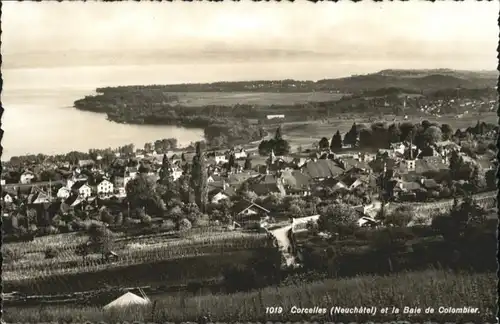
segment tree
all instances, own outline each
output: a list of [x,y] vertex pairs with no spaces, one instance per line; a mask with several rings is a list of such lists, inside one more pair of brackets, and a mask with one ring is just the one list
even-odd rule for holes
[[448,124],[442,124],[441,127],[441,129],[443,140],[447,140],[451,139],[452,135],[453,135],[453,131],[452,127]]
[[87,232],[89,236],[89,242],[91,247],[100,253],[101,253],[103,258],[105,257],[107,253],[111,252],[114,240],[113,233],[108,229],[104,226],[97,224],[92,224],[89,228]]
[[338,151],[342,149],[342,138],[340,133],[337,129],[337,131],[332,137],[330,144],[330,150],[333,151]]
[[251,170],[252,168],[252,164],[251,159],[248,155],[245,160],[244,169],[247,170]]
[[436,126],[430,126],[424,131],[423,136],[425,141],[428,145],[432,145],[442,140],[442,132],[440,128]]
[[130,203],[133,208],[138,207],[158,207],[154,206],[156,198],[155,187],[155,183],[153,179],[144,174],[140,174],[128,182],[126,186],[127,199]]
[[405,227],[409,225],[411,221],[413,221],[415,217],[415,213],[413,209],[409,206],[401,206],[397,208],[396,209],[396,210],[385,217],[384,222],[387,225],[391,225],[401,227]]
[[90,252],[89,242],[85,242],[78,245],[75,250],[75,254],[79,256],[83,256],[81,257],[85,260],[86,257]]
[[357,225],[355,224],[359,218],[356,211],[349,206],[344,204],[332,204],[321,208],[320,213],[320,217],[318,221],[318,225],[321,230],[332,233],[338,233],[340,235]]
[[48,247],[45,251],[45,259],[52,259],[58,256],[58,251],[54,248],[52,247]]
[[148,153],[152,151],[153,151],[153,144],[148,142],[144,144],[144,151]]
[[359,145],[363,147],[372,147],[374,143],[374,139],[372,130],[368,129],[362,129],[359,134]]
[[277,141],[284,139],[282,137],[282,131],[281,126],[279,126],[276,131],[274,139]]
[[231,153],[229,157],[229,159],[227,165],[227,171],[230,172],[231,172],[231,171],[235,166],[235,157],[234,153]]
[[401,141],[401,137],[402,133],[400,128],[399,125],[395,124],[391,124],[388,128],[388,139],[389,143],[396,143]]
[[353,145],[354,147],[357,143],[358,136],[359,134],[358,127],[355,122],[354,122],[350,130],[345,134],[344,139],[344,144],[349,145]]
[[322,150],[326,150],[328,149],[330,144],[327,138],[325,137],[323,137],[319,142],[319,149]]
[[191,186],[194,190],[195,196],[195,200],[199,207],[201,212],[205,212],[208,199],[208,176],[206,162],[205,157],[201,149],[199,141],[196,146],[196,154],[193,158],[192,170],[191,175]]
[[191,223],[188,219],[184,218],[180,220],[179,225],[179,231],[184,232],[190,230],[192,228],[192,224]]

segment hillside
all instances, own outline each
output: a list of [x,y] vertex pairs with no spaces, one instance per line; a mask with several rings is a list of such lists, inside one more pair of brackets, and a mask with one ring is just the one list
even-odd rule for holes
[[[266,80],[204,83],[192,84],[153,85],[143,86],[132,86],[113,88],[115,90],[160,90],[164,92],[267,92],[300,93],[323,91],[349,93],[376,90],[382,88],[400,88],[407,89],[411,92],[426,92],[460,87],[470,89],[495,87],[497,83],[497,71],[459,71],[444,69],[434,70],[385,70],[375,73],[363,75],[355,75],[347,77],[314,81],[294,80],[276,80],[272,81]],[[110,91],[109,87],[104,89],[96,89],[100,92]]]

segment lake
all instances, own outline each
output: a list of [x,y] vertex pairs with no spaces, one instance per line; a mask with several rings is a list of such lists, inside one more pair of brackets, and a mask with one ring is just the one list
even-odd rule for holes
[[180,145],[186,145],[203,138],[202,129],[189,129],[167,126],[131,125],[119,124],[107,121],[105,114],[80,111],[72,107],[74,101],[94,92],[97,87],[127,85],[163,84],[201,82],[252,80],[266,80],[291,78],[300,79],[317,79],[344,76],[356,73],[374,72],[374,68],[384,68],[385,64],[375,67],[372,62],[351,64],[339,62],[317,61],[304,62],[298,61],[289,61],[271,62],[201,63],[159,65],[108,66],[2,69],[4,79],[2,97],[4,111],[2,125],[4,131],[2,160],[6,160],[13,156],[34,153],[55,154],[68,152],[73,150],[86,151],[91,148],[113,148],[130,143],[142,148],[144,143],[159,139],[176,137]]

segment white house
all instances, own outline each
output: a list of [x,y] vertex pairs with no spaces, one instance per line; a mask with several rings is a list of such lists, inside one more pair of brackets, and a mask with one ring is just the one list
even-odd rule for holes
[[126,171],[128,174],[130,178],[134,178],[137,174],[138,173],[138,169],[135,167],[128,167]]
[[221,191],[215,195],[214,196],[211,201],[211,202],[216,204],[225,199],[229,199],[229,197]]
[[61,187],[57,192],[57,197],[63,199],[65,199],[69,197],[71,192],[67,187]]
[[181,177],[183,173],[182,169],[176,168],[172,171],[172,176],[174,181],[175,181]]
[[268,115],[266,116],[268,120],[275,119],[281,119],[285,118],[285,115],[283,114],[279,114],[281,115]]
[[21,175],[20,179],[20,183],[23,184],[27,184],[31,183],[31,182],[35,177],[34,173],[30,171],[26,171]]
[[87,198],[91,196],[92,192],[92,189],[88,185],[83,182],[78,182],[73,185],[72,190],[78,193],[79,197],[83,198]]
[[133,305],[146,305],[150,303],[150,301],[146,296],[140,297],[130,292],[127,292],[119,298],[104,306],[103,309],[106,310],[114,308],[120,308],[129,307]]
[[234,154],[234,156],[236,160],[241,159],[245,159],[247,156],[247,154],[245,150],[243,149],[239,149],[241,150],[237,150]]
[[13,202],[13,198],[10,194],[6,193],[3,197],[3,199],[2,197],[4,203],[11,203]]
[[228,161],[225,155],[223,154],[218,154],[216,155],[215,156],[215,163],[217,164],[224,163],[228,162]]
[[3,186],[6,184],[6,180],[5,179],[1,179],[0,181],[0,185]]
[[97,193],[100,194],[105,194],[103,195],[111,194],[113,193],[114,187],[113,183],[107,180],[102,180],[97,186]]

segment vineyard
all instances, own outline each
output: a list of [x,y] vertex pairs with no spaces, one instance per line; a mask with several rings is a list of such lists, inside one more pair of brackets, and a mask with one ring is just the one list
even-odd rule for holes
[[269,246],[269,242],[266,235],[262,234],[228,233],[220,233],[216,235],[202,237],[201,235],[193,238],[162,242],[159,237],[149,237],[134,243],[135,248],[126,247],[122,250],[118,250],[119,260],[109,263],[103,262],[101,256],[96,254],[88,256],[84,259],[76,255],[71,248],[62,250],[60,258],[43,260],[31,262],[16,262],[4,265],[2,278],[4,282],[13,282],[59,275],[64,275],[76,273],[95,272],[106,270],[112,268],[126,267],[143,263],[153,263],[164,260],[195,257],[203,255],[212,255],[228,253],[244,249],[252,249]]
[[224,254],[219,253],[209,254],[205,253],[197,256],[187,256],[166,260],[159,260],[155,262],[130,264],[125,266],[101,266],[98,271],[82,272],[68,271],[43,277],[39,276],[22,280],[3,280],[3,291],[18,291],[26,295],[49,294],[57,294],[100,289],[104,287],[114,287],[161,286],[184,285],[190,282],[198,282],[221,277],[225,269],[234,264],[247,264],[249,260],[269,252],[271,248],[263,247],[252,249],[245,249],[231,252],[226,250]]

